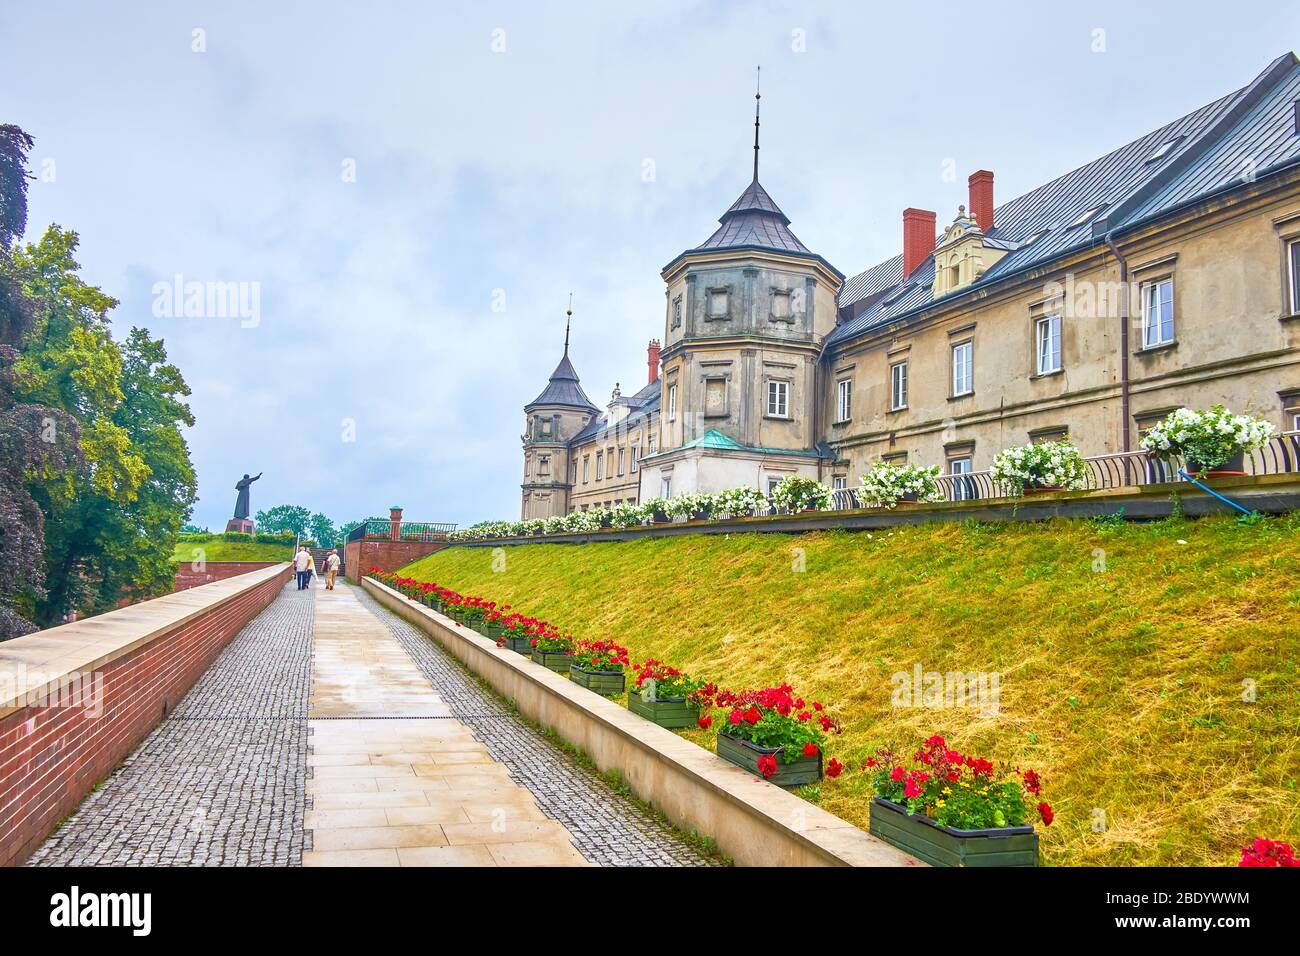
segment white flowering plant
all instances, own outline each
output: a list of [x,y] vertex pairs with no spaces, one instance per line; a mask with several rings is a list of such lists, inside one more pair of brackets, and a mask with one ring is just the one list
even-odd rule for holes
[[823,510],[829,508],[832,495],[831,489],[814,478],[796,475],[791,475],[781,480],[773,490],[771,496],[774,504],[792,514],[801,511],[810,509]]
[[547,519],[539,518],[532,518],[521,523],[521,534],[529,536],[534,536],[543,534],[546,530],[546,523]]
[[873,505],[891,508],[906,497],[919,502],[937,502],[945,499],[937,481],[940,471],[938,466],[927,467],[910,464],[899,464],[878,460],[861,478],[861,494],[864,500]]
[[563,533],[568,530],[566,522],[568,515],[554,515],[543,519],[543,533],[547,535]]
[[690,520],[700,511],[711,509],[713,504],[713,495],[698,493],[681,493],[669,498],[664,505],[664,512],[671,517],[684,517]]
[[1215,404],[1209,410],[1199,411],[1183,407],[1173,412],[1151,428],[1141,440],[1143,449],[1161,457],[1182,456],[1191,468],[1196,466],[1201,472],[1219,467],[1234,457],[1261,448],[1274,435],[1274,426],[1266,421],[1232,413],[1221,404]]
[[989,475],[994,481],[1012,487],[1019,495],[1028,487],[1078,490],[1086,487],[1088,475],[1087,465],[1078,449],[1067,440],[1026,445],[1004,450],[995,456]]
[[766,498],[758,489],[750,487],[728,489],[715,495],[714,514],[724,513],[734,518],[739,517],[746,517],[765,509],[768,503]]
[[661,498],[653,498],[644,502],[641,506],[644,511],[646,520],[652,520],[656,513],[667,515],[668,500]]
[[612,527],[620,529],[640,525],[646,520],[648,513],[643,506],[638,505],[627,502],[621,502],[610,508],[610,518]]
[[601,513],[605,509],[592,509],[586,511],[578,510],[565,515],[563,522],[565,530],[571,533],[585,533],[598,530],[602,527]]

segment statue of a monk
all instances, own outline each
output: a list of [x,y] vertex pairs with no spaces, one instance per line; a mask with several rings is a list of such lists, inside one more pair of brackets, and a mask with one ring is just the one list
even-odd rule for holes
[[262,477],[262,472],[252,478],[246,473],[236,485],[238,495],[233,517],[237,519],[248,519],[250,515],[250,495],[249,488],[251,484]]

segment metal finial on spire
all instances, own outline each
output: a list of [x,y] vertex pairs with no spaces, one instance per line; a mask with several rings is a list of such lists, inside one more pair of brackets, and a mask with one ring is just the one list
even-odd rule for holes
[[566,311],[566,325],[564,349],[564,355],[567,355],[569,345],[570,331],[570,324],[572,312],[572,303],[573,295],[571,291],[569,298],[569,305]]
[[760,121],[759,117],[761,96],[761,65],[756,68],[756,93],[755,98],[756,102],[755,117],[754,163],[753,176],[754,181],[757,182],[758,178],[759,142],[759,131]]

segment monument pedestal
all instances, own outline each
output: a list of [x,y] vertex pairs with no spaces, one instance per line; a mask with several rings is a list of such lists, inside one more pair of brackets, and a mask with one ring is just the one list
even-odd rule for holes
[[244,518],[232,518],[228,520],[225,530],[228,532],[239,532],[251,534],[254,532],[254,524],[250,519]]

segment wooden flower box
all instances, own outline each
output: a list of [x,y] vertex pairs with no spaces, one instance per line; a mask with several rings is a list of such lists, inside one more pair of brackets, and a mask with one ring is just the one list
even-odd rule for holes
[[627,708],[631,712],[665,728],[674,729],[697,726],[700,715],[700,706],[689,704],[685,698],[658,698],[648,701],[634,689],[628,692]]
[[[784,763],[781,759],[782,748],[763,748],[743,739],[732,737],[724,732],[717,735],[717,752],[718,756],[778,786],[785,787],[795,787],[818,782],[822,779],[822,755],[820,751],[816,757],[808,757],[802,754],[792,763]],[[770,777],[763,777],[758,767],[759,758],[766,755],[775,756],[777,764],[777,773]]]
[[569,671],[570,679],[577,684],[603,696],[613,696],[623,693],[625,686],[625,675],[623,671],[610,671],[588,670],[583,668],[576,664],[570,664]]
[[527,656],[531,656],[533,652],[531,644],[531,638],[527,636],[519,636],[515,637],[507,637],[501,646],[517,653]]
[[534,648],[531,652],[531,660],[557,673],[568,674],[572,656],[564,652],[555,652],[541,651]]
[[919,814],[909,816],[905,807],[877,796],[873,798],[869,811],[869,833],[931,865],[953,867],[1022,867],[1038,865],[1038,837],[1033,827],[1028,825],[984,830],[960,830],[942,826]]

